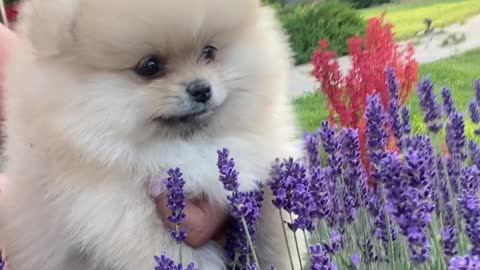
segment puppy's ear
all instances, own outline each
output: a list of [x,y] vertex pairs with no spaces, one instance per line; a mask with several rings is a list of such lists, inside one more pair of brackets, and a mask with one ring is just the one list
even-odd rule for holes
[[21,7],[19,19],[16,28],[17,32],[21,38],[29,42],[39,57],[46,57],[58,55],[67,49],[71,47],[73,40],[73,28],[79,0],[30,0],[23,3]]

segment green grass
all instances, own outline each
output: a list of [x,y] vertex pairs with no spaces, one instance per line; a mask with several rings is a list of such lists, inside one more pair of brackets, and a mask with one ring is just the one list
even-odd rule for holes
[[[420,66],[420,78],[429,74],[435,86],[439,99],[442,86],[450,88],[458,110],[465,111],[469,102],[474,96],[474,80],[480,79],[480,49],[468,52],[462,55]],[[328,118],[328,111],[326,105],[325,98],[320,94],[310,94],[305,96],[297,98],[293,102],[299,123],[302,128],[311,131],[318,128],[320,122]],[[419,107],[416,91],[413,91],[408,104],[411,110],[413,130],[420,131],[424,130],[422,123],[422,114]],[[473,132],[473,127],[467,126],[467,132],[470,136]]]
[[412,1],[404,3],[388,5],[361,10],[361,12],[365,18],[370,18],[381,14],[387,10],[386,20],[393,24],[397,39],[403,40],[414,36],[419,32],[425,29],[423,21],[426,17],[433,20],[433,27],[438,28],[458,22],[462,22],[469,17],[480,13],[480,1],[476,0],[424,0],[420,1]]

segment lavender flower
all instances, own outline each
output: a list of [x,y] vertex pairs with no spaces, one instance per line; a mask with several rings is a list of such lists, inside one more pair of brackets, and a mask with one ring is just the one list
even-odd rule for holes
[[366,135],[367,139],[368,155],[370,161],[374,166],[379,163],[386,155],[385,151],[387,146],[388,141],[388,137],[385,126],[386,122],[386,116],[384,112],[384,109],[380,101],[380,97],[377,95],[372,95],[367,98],[367,105],[366,112],[365,116],[367,120]]
[[340,141],[336,133],[336,126],[330,126],[328,122],[325,121],[321,123],[321,127],[318,131],[321,139],[322,145],[324,150],[327,155],[327,165],[331,167],[333,171],[334,178],[342,176],[342,158],[340,154],[340,148],[341,146]]
[[304,139],[305,143],[305,147],[307,158],[307,164],[310,169],[313,168],[319,167],[321,162],[319,152],[319,137],[317,133],[313,133],[306,133]]
[[238,172],[234,169],[235,163],[233,159],[229,157],[229,149],[223,149],[218,151],[217,150],[218,158],[217,166],[220,173],[220,180],[223,184],[225,190],[230,191],[234,191],[238,190],[239,186],[238,179]]
[[480,269],[480,257],[476,256],[468,255],[463,257],[457,256],[451,259],[449,265],[448,270],[475,270]]
[[417,91],[421,109],[424,113],[424,121],[427,125],[431,132],[436,133],[443,127],[442,123],[440,122],[441,118],[441,110],[439,105],[436,99],[433,87],[431,80],[427,77],[420,82],[417,87]]
[[370,214],[373,219],[373,234],[376,238],[380,240],[384,247],[386,252],[388,252],[387,248],[390,240],[395,241],[397,236],[397,232],[393,225],[390,215],[387,211],[387,207],[383,200],[383,190],[382,185],[378,185],[376,190],[369,191],[368,193],[367,208]]
[[401,149],[402,145],[402,126],[400,116],[400,105],[398,99],[398,95],[399,83],[395,76],[394,69],[388,68],[386,72],[387,78],[387,84],[390,92],[388,104],[388,109],[390,125],[391,130],[396,140],[398,149]]
[[478,105],[480,105],[480,80],[476,80],[475,83],[475,97]]
[[[480,203],[479,199],[475,190],[469,189],[464,189],[460,195],[459,201],[461,208],[461,212],[464,218],[466,225],[466,233],[470,240],[472,247],[471,254],[478,256],[480,255],[480,226],[477,224],[480,224]],[[468,173],[468,171],[464,171],[464,173]]]
[[4,262],[3,256],[1,250],[0,251],[0,270],[4,270],[5,264],[5,260]]
[[362,252],[363,256],[363,260],[367,265],[372,263],[378,261],[378,257],[375,253],[374,249],[374,245],[372,243],[370,239],[367,239],[362,246],[363,246]]
[[330,234],[330,240],[329,242],[325,241],[322,242],[323,249],[330,255],[335,255],[336,253],[337,252],[343,248],[344,242],[342,235],[335,231],[332,231]]
[[322,249],[321,245],[310,246],[310,251],[311,255],[310,260],[311,265],[310,268],[312,270],[337,270],[337,269],[336,265],[332,262],[331,261],[327,252]]
[[156,265],[154,269],[157,270],[196,270],[196,269],[193,263],[189,264],[187,268],[183,268],[181,264],[177,264],[164,253],[159,257],[157,256],[154,257],[157,263],[157,267]]
[[327,167],[324,171],[324,175],[330,199],[330,213],[327,217],[329,225],[332,227],[337,225],[343,227],[347,218],[344,215],[343,207],[346,205],[341,206],[339,196],[346,196],[341,192],[344,191],[337,188],[337,187],[341,182],[343,174],[343,161],[341,153],[341,138],[337,134],[337,130],[336,126],[330,126],[328,122],[321,122],[321,127],[318,132],[320,136],[323,148],[327,156]]
[[[263,186],[259,184],[258,190],[249,192],[237,192],[228,197],[230,204],[232,218],[228,221],[229,226],[226,235],[226,239],[225,248],[226,256],[232,263],[237,258],[240,265],[246,265],[247,259],[253,252],[249,245],[248,238],[252,241],[252,245],[254,246],[256,241],[256,231],[255,224],[260,216],[260,211],[263,201],[264,194],[263,190]],[[242,223],[242,219],[245,223],[246,227]],[[246,238],[247,233],[250,236]]]
[[356,208],[360,207],[360,201],[366,202],[367,184],[366,175],[360,160],[360,155],[358,131],[356,130],[346,128],[342,130],[341,140],[342,150],[342,154],[345,166],[343,179],[345,184],[344,197],[345,209],[347,213],[347,222],[351,223],[354,219]]
[[450,155],[455,159],[463,163],[466,159],[465,148],[466,144],[465,129],[464,119],[462,114],[458,113],[453,113],[449,116],[449,120],[447,124],[446,133],[446,142]]
[[408,239],[411,260],[415,263],[423,263],[428,260],[430,247],[429,240],[427,236],[428,225],[431,220],[431,213],[433,209],[429,194],[431,194],[429,185],[431,180],[428,176],[427,171],[426,162],[427,156],[417,150],[409,150],[405,155],[405,162],[403,163],[394,155],[390,155],[382,161],[382,179],[385,183],[387,191],[387,198],[390,202],[392,214],[400,228],[401,233]]
[[455,223],[453,207],[451,203],[446,203],[445,207],[444,216],[444,226],[441,230],[442,243],[444,254],[448,257],[456,256],[457,252],[456,246],[457,244],[457,236],[456,223]]
[[480,168],[480,149],[474,141],[469,141],[468,145],[468,149],[469,155],[473,165],[474,165],[478,168]]
[[453,194],[451,194],[452,196],[458,194],[460,191],[461,175],[461,171],[463,167],[463,162],[460,161],[450,156],[446,158],[447,166],[448,179],[449,179]]
[[441,93],[443,101],[443,107],[444,111],[447,116],[454,112],[456,112],[456,107],[454,102],[452,98],[450,89],[446,88],[442,88]]
[[182,172],[181,174],[180,169],[176,168],[177,169],[170,169],[167,173],[169,177],[162,182],[166,185],[168,191],[167,198],[167,208],[171,211],[171,215],[168,217],[168,221],[177,226],[177,230],[170,230],[170,234],[178,243],[182,243],[186,238],[186,230],[179,228],[181,224],[185,219],[184,209],[185,207],[185,198],[184,194],[183,189],[185,182],[182,177]]
[[402,128],[401,128],[403,137],[404,136],[409,136],[411,131],[410,116],[410,112],[408,108],[406,107],[402,107],[401,111],[402,121]]
[[473,123],[476,124],[480,123],[480,114],[477,103],[475,101],[471,101],[468,106],[468,108],[470,113],[470,117]]
[[[273,202],[277,208],[286,210],[288,213],[295,214],[297,217],[289,226],[291,230],[295,231],[299,229],[312,231],[314,227],[313,224],[313,217],[317,214],[317,206],[314,195],[311,188],[311,179],[307,176],[305,167],[299,161],[295,161],[291,158],[280,164],[275,163],[270,174],[271,178],[269,184],[275,197]],[[320,177],[318,168],[314,168],[311,174],[312,177]]]
[[311,215],[312,219],[320,220],[321,219],[326,218],[331,220],[332,210],[332,202],[329,193],[327,180],[332,171],[328,168],[324,169],[317,168],[312,172],[311,177],[311,182],[310,191],[312,195],[313,199],[317,206],[316,209],[312,209]]
[[239,191],[239,185],[237,177],[238,173],[235,169],[235,164],[234,159],[230,157],[227,148],[217,152],[218,158],[217,166],[220,174],[219,180],[223,183],[224,189],[232,193],[226,197],[230,204],[230,210],[231,216],[226,234],[225,252],[227,258],[232,263],[236,263],[236,259],[241,265],[246,266],[247,258],[252,254],[256,263],[258,262],[253,248],[256,240],[256,233],[255,224],[260,215],[260,211],[264,198],[263,184],[258,184],[258,189],[254,191],[246,191],[248,192]]
[[352,263],[353,269],[359,269],[361,261],[361,260],[360,256],[356,255],[352,255],[351,257],[351,261]]

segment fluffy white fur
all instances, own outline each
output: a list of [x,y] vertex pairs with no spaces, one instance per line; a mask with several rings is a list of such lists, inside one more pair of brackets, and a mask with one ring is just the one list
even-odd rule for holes
[[[148,187],[153,178],[164,176],[168,168],[181,167],[186,180],[186,190],[190,198],[205,195],[215,203],[226,206],[225,194],[219,181],[216,165],[216,150],[227,146],[236,160],[242,189],[252,189],[255,182],[267,180],[269,167],[274,158],[297,154],[298,147],[294,142],[295,133],[287,96],[287,76],[290,65],[289,51],[286,39],[275,20],[272,11],[259,5],[258,0],[31,0],[24,5],[18,28],[22,42],[16,49],[7,69],[6,90],[8,181],[2,199],[0,238],[6,238],[10,270],[127,270],[154,269],[153,256],[164,251],[176,259],[178,250],[156,213],[154,204],[148,195]],[[213,85],[212,113],[200,126],[191,128],[187,125],[169,126],[161,122],[152,121],[152,116],[168,117],[183,113],[191,106],[186,101],[185,84],[198,77],[209,81]],[[275,264],[280,270],[289,268],[285,246],[278,219],[267,195],[263,217],[258,226],[258,252],[264,266]],[[183,253],[184,262],[193,262],[202,270],[224,269],[221,248],[212,242],[199,249],[184,247]],[[168,59],[168,72],[164,78],[146,81],[138,77],[133,70],[142,57],[151,54],[160,54]],[[213,42],[218,48],[217,58],[210,64],[197,64],[196,60],[207,42]]]

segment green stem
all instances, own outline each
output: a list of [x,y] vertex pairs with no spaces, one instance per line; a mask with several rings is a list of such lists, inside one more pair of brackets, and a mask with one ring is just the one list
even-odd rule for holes
[[247,240],[251,250],[254,261],[256,265],[257,269],[261,269],[260,266],[256,253],[255,248],[252,241],[251,236],[249,232],[247,223],[246,222],[244,217],[242,217],[241,220],[243,226],[246,233]]
[[239,255],[237,251],[235,254],[232,270],[236,270],[236,268],[238,261],[238,257]]
[[306,232],[304,231],[306,230],[302,230],[303,234],[306,247],[308,254],[309,259],[311,257],[310,248],[309,250],[309,245]]
[[[296,234],[296,233],[297,232],[293,231],[294,238],[296,247],[296,249],[299,261],[300,267],[300,269],[303,269],[303,267],[301,255],[299,248],[298,240]],[[290,215],[290,219],[292,223],[293,222],[293,218],[291,213]]]
[[[454,193],[454,188],[452,184],[451,178],[449,174],[447,169],[447,165],[441,152],[442,147],[439,134],[434,134],[434,144],[438,151],[440,151],[440,158],[441,158],[440,162],[442,163],[443,173],[446,177],[447,185],[447,190],[449,194],[450,203],[452,203],[453,208],[453,212],[455,223],[457,228],[457,232],[462,232],[462,220],[458,213],[459,207],[460,207],[457,202],[457,194]],[[467,249],[464,246],[464,242],[459,239],[458,244],[459,251],[463,251]],[[460,190],[460,188],[457,180],[457,189]],[[442,195],[442,199],[444,199]]]
[[287,249],[290,262],[291,268],[293,270],[294,270],[294,268],[293,261],[289,244],[287,234],[285,227],[285,224],[283,216],[282,211],[280,208],[279,211],[282,227],[283,232]]
[[[182,251],[182,249],[181,244],[178,245],[179,249],[179,260],[180,264],[184,265],[183,264]],[[175,224],[177,234],[178,234],[180,230],[179,231],[179,227],[177,223],[176,226]]]
[[385,216],[385,220],[387,227],[388,233],[387,231],[388,239],[388,247],[389,253],[388,257],[393,259],[394,261],[392,262],[393,266],[392,269],[394,270],[396,269],[395,264],[396,264],[395,259],[395,249],[392,235],[392,231],[391,220],[386,209],[387,201],[385,192],[382,185],[379,185],[378,188],[382,190],[379,190],[383,201],[381,211],[383,211]]

